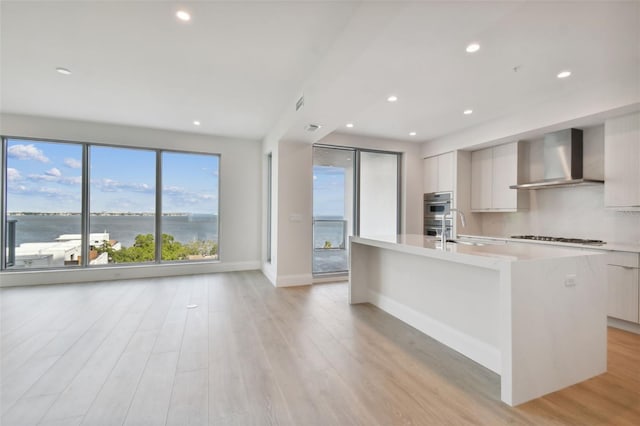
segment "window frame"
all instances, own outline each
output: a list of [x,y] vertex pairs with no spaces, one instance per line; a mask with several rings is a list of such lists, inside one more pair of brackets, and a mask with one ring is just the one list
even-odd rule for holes
[[[19,273],[29,271],[51,271],[90,270],[104,268],[150,267],[160,264],[196,264],[221,263],[221,252],[220,243],[221,231],[220,202],[222,155],[218,153],[159,148],[155,148],[107,143],[102,143],[73,141],[50,138],[0,135],[1,154],[0,187],[0,226],[2,230],[0,241],[0,273]],[[8,222],[7,218],[8,164],[8,146],[9,140],[80,145],[82,150],[81,215],[82,261],[80,265],[63,267],[58,266],[50,267],[20,268],[16,269],[7,266]],[[90,150],[91,146],[121,149],[133,149],[153,152],[155,156],[155,187],[154,228],[155,260],[147,262],[90,265],[88,257],[90,246],[89,238],[90,234]],[[211,156],[218,158],[218,171],[217,187],[218,203],[216,215],[217,221],[217,233],[218,257],[214,260],[171,260],[163,261],[161,256],[162,246],[162,156],[164,152],[173,153]]]

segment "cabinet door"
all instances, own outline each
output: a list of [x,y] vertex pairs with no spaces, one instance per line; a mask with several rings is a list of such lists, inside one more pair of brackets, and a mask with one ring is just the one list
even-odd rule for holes
[[517,191],[508,187],[517,183],[518,173],[518,151],[517,142],[498,146],[493,148],[493,166],[492,189],[492,208],[504,210],[517,210]]
[[492,206],[492,182],[493,178],[492,153],[492,148],[475,151],[471,152],[471,209],[475,211],[490,210]]
[[639,268],[612,265],[607,265],[608,291],[608,316],[637,323],[639,322]]
[[425,158],[423,162],[423,192],[425,193],[438,192],[438,157],[431,157],[429,158]]
[[640,113],[625,116],[605,121],[605,207],[640,207],[640,150]]
[[438,156],[438,191],[453,191],[454,183],[454,156],[453,152]]

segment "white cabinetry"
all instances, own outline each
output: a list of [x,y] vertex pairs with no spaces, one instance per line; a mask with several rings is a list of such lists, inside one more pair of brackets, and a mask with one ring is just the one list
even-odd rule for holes
[[513,212],[527,207],[527,194],[522,191],[510,189],[509,186],[523,181],[525,172],[524,167],[526,160],[524,150],[524,144],[519,141],[507,144],[471,152],[471,209],[475,212]]
[[607,268],[608,294],[608,316],[636,323],[640,323],[639,310],[640,303],[639,294],[639,290],[640,254],[630,253],[615,252],[611,253]]
[[426,193],[448,191],[453,191],[454,181],[454,152],[448,153],[424,159],[423,166],[423,192]]
[[605,206],[622,210],[640,210],[640,112],[629,115],[608,120],[605,123],[605,150],[604,155],[605,161]]
[[471,207],[472,211],[483,211],[492,209],[493,177],[493,148],[483,149],[484,150],[473,151],[471,155]]

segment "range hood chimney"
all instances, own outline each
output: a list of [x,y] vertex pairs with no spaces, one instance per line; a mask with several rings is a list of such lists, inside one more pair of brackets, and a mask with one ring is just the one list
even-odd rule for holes
[[546,134],[544,138],[544,180],[510,186],[511,189],[541,189],[572,186],[579,186],[601,184],[605,182],[601,180],[587,179],[583,177],[583,134],[582,130],[576,129],[567,129],[553,133]]

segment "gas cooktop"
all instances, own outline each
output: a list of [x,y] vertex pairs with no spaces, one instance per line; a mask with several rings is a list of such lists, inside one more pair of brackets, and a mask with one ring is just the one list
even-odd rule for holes
[[602,245],[607,244],[601,240],[586,239],[574,238],[554,237],[548,236],[524,235],[518,235],[516,236],[511,236],[511,238],[520,239],[540,241],[557,242],[578,244],[593,245]]

